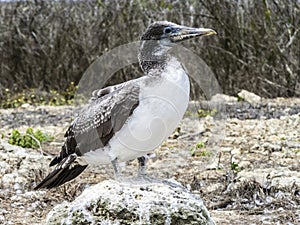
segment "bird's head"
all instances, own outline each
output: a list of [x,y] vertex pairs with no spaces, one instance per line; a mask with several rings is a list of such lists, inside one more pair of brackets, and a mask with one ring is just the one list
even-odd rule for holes
[[160,21],[152,23],[146,30],[142,37],[141,36],[140,53],[139,57],[141,66],[144,71],[147,71],[152,68],[157,64],[166,60],[167,56],[167,53],[172,47],[175,43],[188,39],[201,36],[207,36],[212,35],[217,33],[214,30],[206,28],[195,28],[184,26],[179,25],[171,22],[165,21]]
[[171,22],[165,21],[158,21],[160,22],[155,22],[150,25],[142,36],[141,40],[144,41],[156,41],[160,42],[161,45],[170,45],[173,43],[179,42],[188,39],[200,36],[207,36],[212,35],[217,33],[214,30],[206,28],[195,28],[184,26],[179,25]]

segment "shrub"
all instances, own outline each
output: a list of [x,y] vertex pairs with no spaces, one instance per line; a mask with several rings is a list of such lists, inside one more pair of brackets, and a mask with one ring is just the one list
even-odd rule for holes
[[50,136],[47,134],[39,130],[34,131],[32,128],[28,128],[25,134],[21,134],[18,130],[12,130],[11,134],[9,138],[9,143],[13,145],[17,145],[22,147],[25,148],[36,148],[40,147],[40,143],[45,142],[49,142],[53,141],[54,137]]
[[15,108],[20,106],[24,104],[37,105],[49,105],[53,106],[68,105],[72,104],[74,100],[75,93],[78,87],[77,85],[76,87],[72,81],[66,91],[59,92],[55,90],[51,90],[48,92],[45,91],[41,91],[37,89],[29,89],[23,90],[19,92],[13,93],[8,89],[4,89],[4,97],[2,101],[0,103],[0,107],[3,108]]
[[[149,23],[158,20],[167,20],[186,25],[197,27],[203,26],[213,28],[218,32],[218,37],[195,40],[183,43],[202,57],[215,73],[224,93],[231,94],[237,94],[242,88],[264,97],[291,96],[300,96],[299,90],[300,84],[300,37],[299,33],[300,15],[300,5],[298,0],[274,1],[249,1],[219,0],[205,1],[201,0],[175,1],[168,0],[134,1],[50,1],[36,0],[34,1],[16,1],[0,3],[0,51],[1,73],[0,86],[0,100],[5,97],[5,89],[9,89],[13,93],[18,93],[31,88],[46,91],[55,90],[60,93],[66,90],[71,81],[76,86],[85,70],[98,56],[115,47],[133,41],[137,41]],[[130,66],[118,72],[107,84],[117,83],[140,76],[141,72],[138,67]],[[192,91],[193,97],[199,95],[200,91],[198,85],[192,85]]]

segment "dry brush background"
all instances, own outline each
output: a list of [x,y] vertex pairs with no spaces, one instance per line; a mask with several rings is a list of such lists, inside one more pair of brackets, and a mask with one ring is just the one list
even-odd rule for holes
[[[300,18],[300,0],[289,0],[285,1],[267,0],[262,1],[242,0],[237,1],[227,0],[198,1],[194,0],[183,1],[157,0],[146,1],[142,0],[120,1],[116,0],[108,1],[49,1],[33,0],[28,1],[0,2],[0,63],[0,100],[5,98],[4,90],[8,89],[14,93],[31,88],[43,91],[56,90],[60,92],[67,89],[71,82],[77,84],[85,70],[99,55],[120,45],[139,40],[140,35],[150,23],[156,20],[167,20],[181,24],[197,27],[203,26],[215,29],[218,33],[218,37],[190,41],[185,44],[203,59],[212,69],[225,93],[234,95],[242,89],[246,89],[264,97],[285,97],[300,96],[299,90],[300,84],[300,34],[299,30]],[[137,67],[131,66],[120,71],[109,83],[114,83],[142,75]]]

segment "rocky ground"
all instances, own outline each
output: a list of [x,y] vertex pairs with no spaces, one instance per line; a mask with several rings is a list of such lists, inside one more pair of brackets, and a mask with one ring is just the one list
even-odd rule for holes
[[[229,100],[216,115],[211,114],[204,117],[197,116],[197,107],[215,107],[211,103],[192,104],[179,128],[155,153],[149,161],[148,172],[150,176],[164,179],[173,178],[190,189],[201,197],[217,224],[300,224],[300,99],[263,99],[256,104]],[[0,139],[0,224],[44,224],[47,213],[56,205],[66,200],[71,201],[77,196],[88,186],[102,181],[112,177],[112,170],[110,166],[101,166],[89,169],[73,181],[54,190],[46,191],[33,191],[32,188],[50,171],[48,164],[52,156],[59,152],[63,139],[64,132],[77,110],[71,106],[58,107],[40,106],[36,107],[26,106],[16,109],[0,110]],[[55,137],[54,142],[42,144],[40,149],[25,149],[7,144],[10,131],[14,128],[24,132],[27,127],[37,128]],[[132,161],[122,165],[124,176],[136,175],[137,161]]]

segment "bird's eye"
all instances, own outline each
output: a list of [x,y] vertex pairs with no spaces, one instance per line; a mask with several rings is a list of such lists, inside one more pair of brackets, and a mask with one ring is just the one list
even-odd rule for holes
[[166,34],[170,34],[172,32],[172,28],[171,27],[168,27],[164,28],[164,33]]

